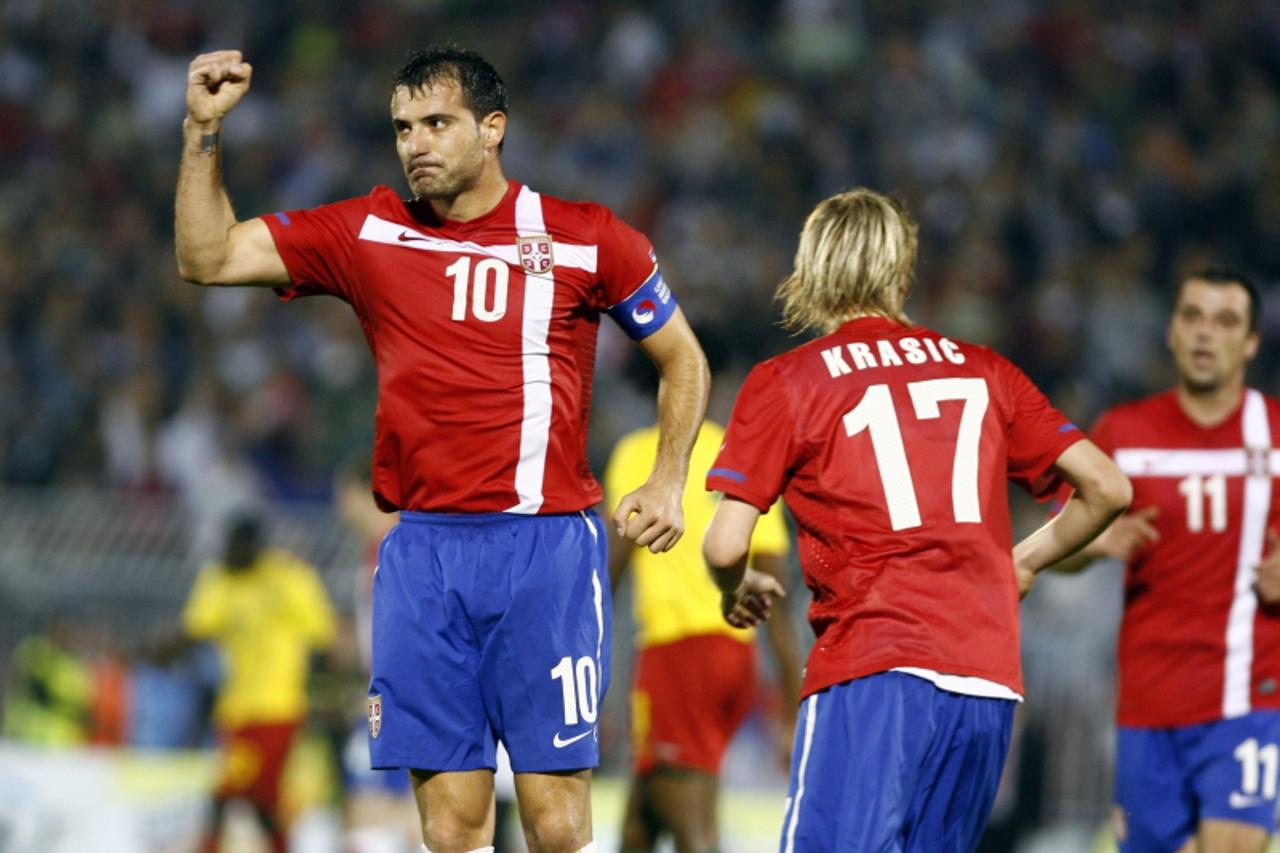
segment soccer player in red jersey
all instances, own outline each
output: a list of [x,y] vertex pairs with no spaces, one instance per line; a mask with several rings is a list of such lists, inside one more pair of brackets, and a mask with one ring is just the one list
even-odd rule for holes
[[1072,570],[1098,556],[1126,561],[1125,604],[1119,639],[1115,826],[1122,851],[1198,851],[1204,853],[1265,850],[1274,829],[1280,750],[1280,546],[1274,480],[1280,468],[1273,437],[1280,429],[1280,401],[1245,386],[1245,370],[1259,347],[1258,289],[1244,275],[1209,269],[1181,281],[1167,336],[1178,377],[1174,389],[1112,408],[1101,416],[1091,436],[1133,480],[1134,508],[1060,569]]
[[[971,850],[978,843],[995,795],[1021,687],[1018,603],[1039,572],[1087,543],[1129,504],[1129,485],[1114,463],[1051,406],[1020,370],[994,352],[910,323],[903,310],[916,255],[916,225],[899,202],[859,188],[820,202],[805,224],[792,275],[778,289],[791,328],[818,327],[825,335],[754,367],[738,396],[723,448],[706,483],[724,495],[704,540],[704,555],[723,594],[722,609],[731,625],[748,625],[767,617],[778,581],[746,567],[749,539],[758,517],[782,495],[797,524],[799,559],[813,599],[808,617],[816,636],[803,681],[782,839],[782,851]],[[1050,495],[1061,478],[1077,490],[1058,517],[1013,546],[1005,480],[1011,479],[1038,496]]]
[[481,850],[493,843],[493,762],[499,739],[510,753],[526,837],[533,851],[591,850],[590,769],[598,763],[597,712],[608,681],[611,619],[604,537],[592,507],[602,496],[584,458],[598,316],[607,312],[656,363],[661,377],[658,401],[662,437],[652,473],[642,486],[622,498],[612,520],[624,537],[655,552],[668,550],[684,532],[680,504],[692,444],[704,411],[709,378],[703,353],[664,281],[648,240],[600,205],[552,199],[504,176],[499,155],[508,121],[505,84],[490,64],[471,51],[435,48],[413,54],[392,79],[390,108],[395,144],[413,198],[377,186],[368,196],[238,222],[222,183],[220,156],[222,120],[249,89],[252,69],[237,50],[199,55],[189,66],[184,142],[176,196],[176,245],[180,273],[195,284],[273,286],[283,299],[327,293],[351,304],[375,355],[379,385],[372,486],[379,505],[402,516],[381,543],[374,592],[372,677],[368,711],[373,766],[411,768],[427,847],[435,853]]

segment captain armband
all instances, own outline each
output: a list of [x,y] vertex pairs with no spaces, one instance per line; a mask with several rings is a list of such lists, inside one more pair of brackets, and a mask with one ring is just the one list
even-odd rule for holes
[[626,298],[608,309],[609,314],[632,340],[642,340],[662,328],[674,313],[677,307],[676,299],[664,281],[659,268],[655,267],[650,277]]

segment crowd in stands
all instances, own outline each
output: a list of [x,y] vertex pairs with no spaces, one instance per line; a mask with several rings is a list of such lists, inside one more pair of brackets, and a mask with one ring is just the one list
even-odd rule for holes
[[[312,0],[214,5],[180,2],[15,2],[0,4],[0,473],[8,484],[103,483],[133,489],[195,490],[288,497],[325,496],[329,472],[344,449],[369,441],[375,383],[358,326],[339,303],[279,306],[266,292],[198,289],[180,282],[172,254],[172,200],[187,62],[204,48],[241,46],[255,67],[254,90],[225,130],[227,179],[242,217],[366,193],[377,182],[402,190],[387,112],[389,76],[407,49],[435,40],[476,47],[495,62],[511,88],[512,122],[504,158],[510,175],[556,195],[603,201],[653,238],[666,274],[694,323],[742,369],[786,344],[770,295],[788,268],[803,215],[817,198],[860,183],[901,195],[922,222],[920,287],[908,307],[915,318],[1011,354],[1071,414],[1086,421],[1110,401],[1162,384],[1164,303],[1177,269],[1229,263],[1270,281],[1280,274],[1280,14],[1272,4],[1239,0],[1208,4],[998,2],[969,4],[816,1],[501,4],[479,16],[467,4]],[[618,432],[649,415],[625,383],[609,381],[597,407],[591,459],[599,466]],[[628,375],[629,347],[606,330],[598,370],[611,381]],[[1274,390],[1278,369],[1265,352],[1253,381]]]

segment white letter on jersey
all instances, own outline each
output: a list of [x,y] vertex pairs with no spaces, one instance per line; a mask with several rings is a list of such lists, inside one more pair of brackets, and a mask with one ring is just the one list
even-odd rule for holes
[[947,359],[955,364],[963,364],[965,361],[965,357],[958,347],[958,345],[946,338],[942,338],[939,343]]
[[870,347],[865,343],[849,343],[847,347],[857,369],[873,368],[877,366],[875,359],[870,350]]
[[891,342],[886,340],[878,340],[878,350],[881,366],[900,366],[904,363],[895,350]]
[[926,362],[928,358],[921,348],[921,344],[919,340],[913,337],[905,337],[900,340],[900,345],[905,355],[907,362],[918,365]]
[[852,370],[844,360],[839,346],[821,351],[822,356],[829,372],[832,378],[850,374]]

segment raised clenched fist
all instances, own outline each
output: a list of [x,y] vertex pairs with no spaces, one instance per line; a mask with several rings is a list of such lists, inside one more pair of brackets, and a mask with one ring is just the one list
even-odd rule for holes
[[202,54],[196,57],[189,66],[186,95],[188,115],[193,122],[203,125],[216,123],[234,107],[249,89],[253,66],[243,61],[241,52],[235,49]]

